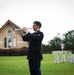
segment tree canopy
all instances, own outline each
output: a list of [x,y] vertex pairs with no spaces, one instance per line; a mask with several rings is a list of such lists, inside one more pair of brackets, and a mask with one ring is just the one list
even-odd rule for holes
[[[62,35],[62,37],[55,36],[54,38],[47,42],[49,43],[47,45],[43,44],[42,47],[42,52],[45,53],[51,53],[53,51],[57,50],[61,50],[61,45],[63,42],[64,46],[64,50],[74,50],[74,30],[70,30],[72,31],[69,31],[66,33]],[[60,34],[59,33],[59,35],[60,35]]]

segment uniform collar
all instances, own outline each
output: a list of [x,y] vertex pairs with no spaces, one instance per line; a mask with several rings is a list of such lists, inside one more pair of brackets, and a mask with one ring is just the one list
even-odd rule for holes
[[38,29],[38,30],[34,32],[37,32],[41,30]]
[[33,32],[36,33],[40,31],[41,30],[38,30],[36,31]]

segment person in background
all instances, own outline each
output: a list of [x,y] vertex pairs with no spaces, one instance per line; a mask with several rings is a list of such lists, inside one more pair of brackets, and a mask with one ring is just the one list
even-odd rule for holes
[[36,32],[32,33],[28,32],[28,29],[25,27],[22,28],[23,33],[22,36],[23,41],[28,41],[29,43],[28,53],[27,57],[29,66],[30,72],[31,75],[41,75],[41,61],[43,58],[41,51],[41,46],[44,35],[43,32],[40,31],[41,26],[42,26],[40,22],[38,21],[34,21],[33,24],[33,30]]

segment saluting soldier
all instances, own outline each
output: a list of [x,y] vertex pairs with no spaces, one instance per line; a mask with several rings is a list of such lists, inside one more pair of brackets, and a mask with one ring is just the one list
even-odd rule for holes
[[23,32],[22,36],[23,40],[24,41],[28,41],[29,43],[28,53],[27,57],[29,66],[30,72],[31,75],[41,75],[41,70],[40,65],[41,67],[41,61],[43,58],[41,51],[41,44],[44,36],[43,32],[40,31],[40,29],[42,25],[39,21],[34,21],[33,24],[33,30],[36,32],[32,33],[28,32],[27,28],[25,27],[24,26],[22,30]]

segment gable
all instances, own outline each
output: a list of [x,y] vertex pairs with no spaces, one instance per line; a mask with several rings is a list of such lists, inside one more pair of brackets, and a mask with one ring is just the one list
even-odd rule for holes
[[13,21],[8,20],[0,29],[0,31],[6,27],[7,25],[11,25],[13,28],[14,29],[19,29],[21,28],[12,22]]

